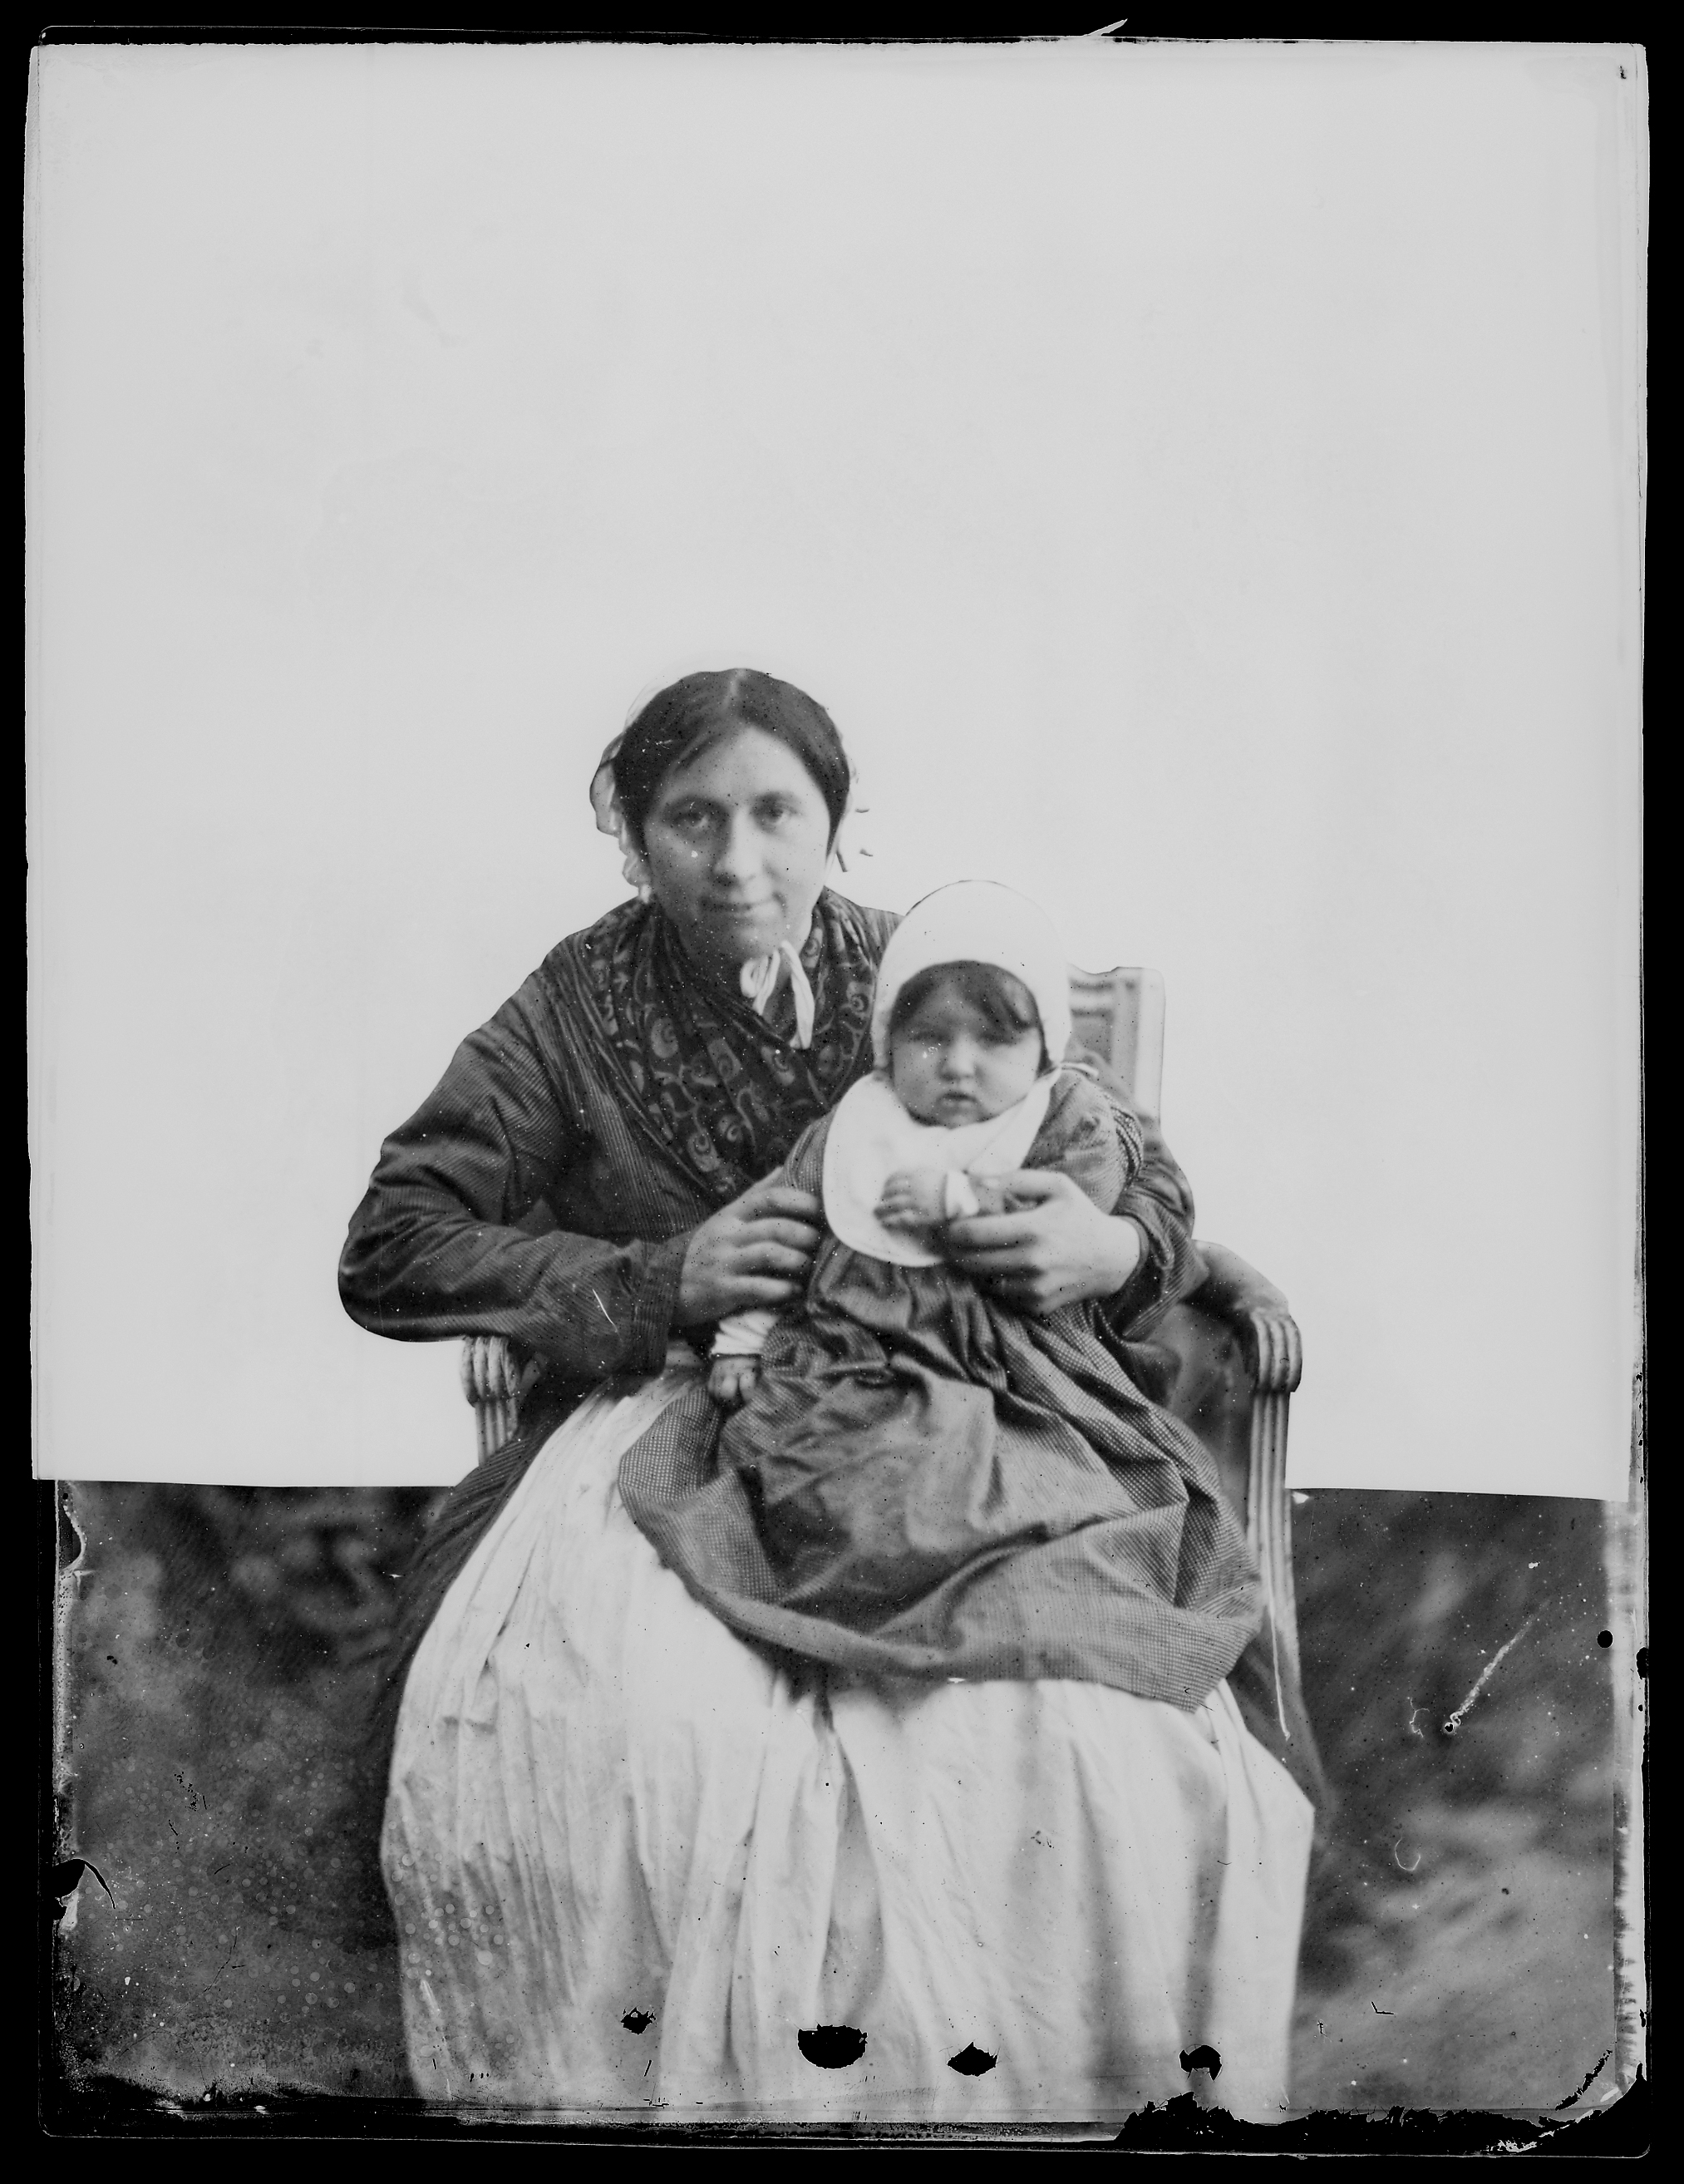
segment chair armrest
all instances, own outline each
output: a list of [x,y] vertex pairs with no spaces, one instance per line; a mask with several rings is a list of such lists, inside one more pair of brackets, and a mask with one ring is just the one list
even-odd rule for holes
[[460,1362],[460,1373],[464,1399],[475,1407],[493,1401],[518,1401],[520,1366],[513,1346],[502,1335],[475,1335],[464,1338]]
[[533,1362],[509,1338],[497,1334],[466,1336],[462,1346],[460,1372],[464,1396],[475,1411],[478,1461],[485,1463],[513,1438],[518,1429],[520,1404],[530,1382]]
[[1190,1300],[1232,1329],[1239,1336],[1259,1394],[1289,1394],[1298,1387],[1302,1376],[1302,1342],[1285,1295],[1250,1265],[1225,1246],[1200,1241],[1197,1248],[1207,1270],[1207,1279]]

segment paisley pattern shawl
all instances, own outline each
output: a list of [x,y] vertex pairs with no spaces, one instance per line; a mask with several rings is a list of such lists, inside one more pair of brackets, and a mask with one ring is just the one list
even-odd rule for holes
[[698,970],[659,905],[629,902],[598,922],[560,960],[579,1029],[590,1034],[595,1058],[623,1095],[625,1112],[646,1130],[660,1152],[717,1204],[725,1205],[781,1164],[804,1128],[825,1112],[870,1065],[869,1028],[876,964],[892,917],[863,909],[826,890],[820,897],[802,960],[816,1000],[812,1045],[803,1051],[789,1042],[794,1022],[785,989],[763,1019],[741,994]]

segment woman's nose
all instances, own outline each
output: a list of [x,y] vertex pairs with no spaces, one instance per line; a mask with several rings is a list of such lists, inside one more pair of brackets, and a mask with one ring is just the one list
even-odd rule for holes
[[748,814],[735,816],[722,827],[716,842],[712,869],[716,878],[731,882],[740,882],[752,877],[756,866],[753,823]]

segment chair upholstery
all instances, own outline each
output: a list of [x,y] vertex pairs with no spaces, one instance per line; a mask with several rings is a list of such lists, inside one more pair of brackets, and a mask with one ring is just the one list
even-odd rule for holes
[[[1289,1401],[1303,1372],[1300,1336],[1284,1295],[1247,1262],[1221,1245],[1198,1242],[1207,1279],[1177,1311],[1163,1339],[1181,1365],[1170,1406],[1212,1450],[1226,1492],[1246,1522],[1248,1541],[1265,1583],[1281,1670],[1298,1678],[1298,1639],[1286,1472]],[[1163,977],[1150,969],[1120,967],[1101,974],[1071,969],[1072,1012],[1077,1037],[1120,1078],[1138,1112],[1156,1122],[1160,1116],[1165,1000]],[[520,1402],[539,1369],[501,1335],[475,1335],[462,1346],[462,1384],[475,1418],[478,1462],[487,1462],[517,1431]]]

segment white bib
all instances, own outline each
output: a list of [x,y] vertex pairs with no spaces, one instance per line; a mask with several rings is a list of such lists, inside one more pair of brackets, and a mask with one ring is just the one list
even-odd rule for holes
[[1020,1169],[1048,1112],[1057,1072],[1040,1078],[1023,1100],[996,1117],[951,1128],[920,1123],[903,1106],[883,1076],[875,1074],[853,1085],[833,1112],[823,1158],[822,1195],[826,1223],[841,1241],[864,1255],[896,1264],[923,1267],[941,1263],[942,1256],[909,1233],[886,1228],[875,1215],[888,1177],[904,1169],[936,1168],[949,1174],[998,1175]]

